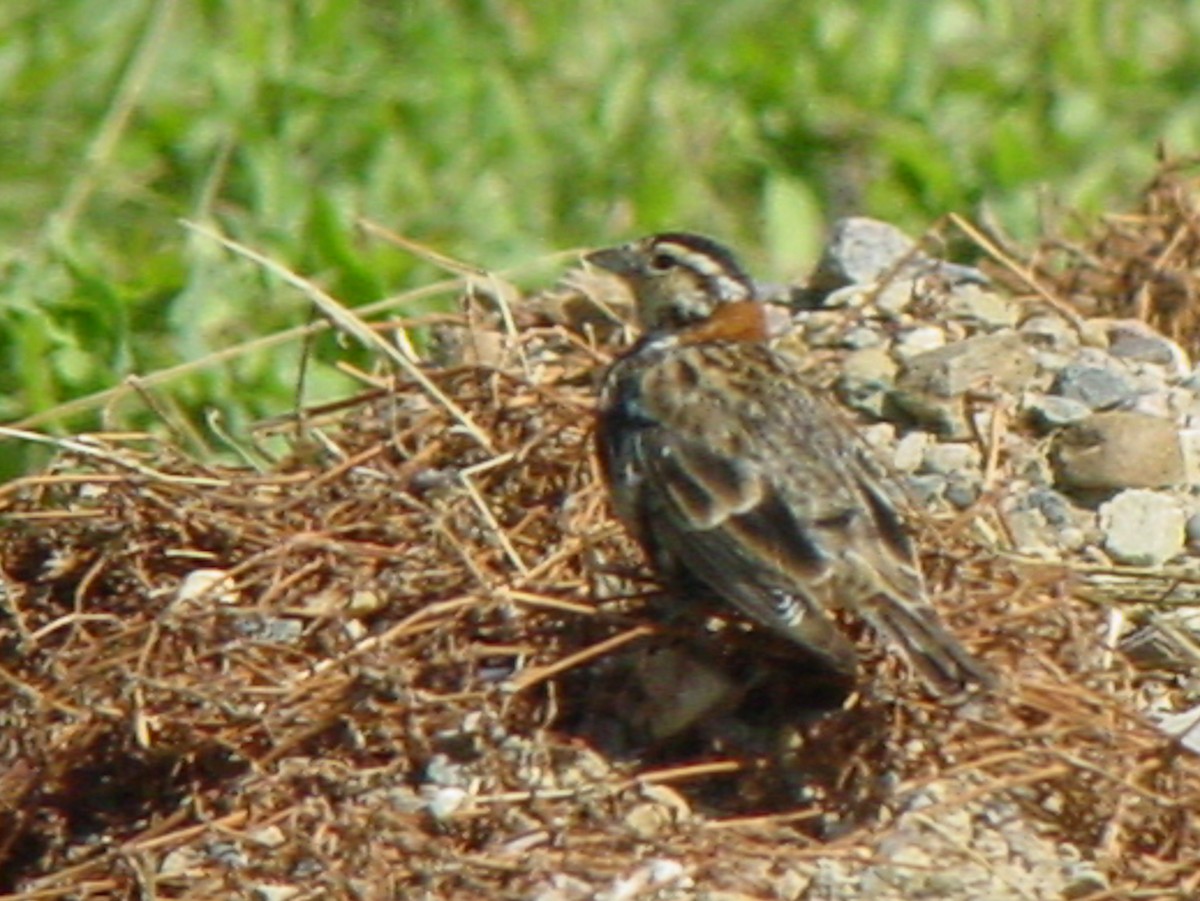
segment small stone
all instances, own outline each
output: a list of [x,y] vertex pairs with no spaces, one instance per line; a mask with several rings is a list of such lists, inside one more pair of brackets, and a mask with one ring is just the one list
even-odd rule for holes
[[842,371],[835,386],[835,391],[842,402],[851,408],[877,418],[882,417],[888,390],[892,388],[898,367],[886,349],[880,345],[853,351],[842,360]]
[[919,431],[912,431],[902,437],[896,445],[893,455],[893,465],[896,470],[903,473],[909,473],[916,472],[925,456],[926,451],[932,439],[927,432]]
[[989,330],[1015,327],[1019,319],[1017,308],[1011,301],[975,284],[966,284],[957,288],[951,293],[947,306],[947,312],[950,317],[979,325]]
[[1123,408],[1161,418],[1175,419],[1175,415],[1171,407],[1169,394],[1165,391],[1160,390],[1150,393],[1139,394],[1132,402]]
[[1051,540],[1050,531],[1043,515],[1038,510],[1026,508],[1018,508],[1005,512],[1004,521],[1016,549],[1021,553],[1042,555],[1055,547],[1055,543]]
[[942,329],[935,326],[919,326],[902,332],[895,340],[893,347],[893,354],[900,360],[907,360],[922,353],[946,346],[946,336]]
[[1107,331],[1109,341],[1108,351],[1112,356],[1165,366],[1175,376],[1181,375],[1190,369],[1190,362],[1186,353],[1178,344],[1140,320],[1123,319],[1110,322]]
[[273,616],[238,618],[234,623],[234,629],[245,637],[258,641],[276,644],[293,644],[300,638],[304,630],[304,625],[299,619]]
[[922,472],[951,476],[980,470],[982,455],[978,448],[971,444],[956,442],[946,443],[935,443],[928,447],[924,456],[921,467]]
[[1134,412],[1114,411],[1096,414],[1081,422],[1063,429],[1051,444],[1050,459],[1057,486],[1072,489],[1115,490],[1126,488],[1155,488],[1180,484],[1186,477],[1179,433],[1171,421]]
[[1025,500],[1030,507],[1041,512],[1048,524],[1057,528],[1065,528],[1073,524],[1072,506],[1068,499],[1058,492],[1048,488],[1038,487],[1030,490]]
[[1081,401],[1057,395],[1033,394],[1026,399],[1025,406],[1036,424],[1049,431],[1082,421],[1092,414],[1091,408]]
[[1031,353],[1017,333],[1008,331],[990,335],[977,336],[955,344],[927,352],[908,361],[901,378],[906,387],[917,388],[945,397],[952,397],[993,385],[1002,390],[1022,387],[1035,373]]
[[963,396],[969,392],[991,395],[1025,389],[1037,373],[1034,356],[1017,332],[1005,331],[975,337],[920,354],[906,361],[889,399],[905,413],[951,437],[960,438],[970,437],[971,432],[965,418]]
[[[815,306],[825,310],[838,309],[856,309],[864,307],[875,289],[869,284],[851,284],[835,290],[819,299],[819,302]],[[813,307],[811,294],[802,292],[801,297],[807,298],[809,305]]]
[[257,901],[286,901],[297,896],[303,890],[301,887],[281,884],[259,883],[252,888],[251,897]]
[[1031,317],[1021,324],[1019,331],[1031,346],[1040,350],[1062,353],[1073,350],[1079,346],[1079,335],[1071,324],[1058,315],[1044,314]]
[[1184,544],[1185,515],[1178,501],[1170,496],[1142,489],[1133,489],[1122,492],[1101,507],[1099,512],[1101,527],[1104,533],[1104,548],[1114,561],[1132,566],[1149,567],[1164,563],[1182,551]]
[[194,847],[186,846],[168,852],[161,862],[158,875],[162,877],[179,877],[194,871],[199,872],[205,861],[200,851]]
[[886,422],[879,422],[862,427],[859,431],[860,437],[877,452],[884,456],[891,452],[892,447],[896,444],[896,430],[893,424]]
[[923,275],[938,275],[951,284],[971,283],[986,284],[988,279],[977,268],[944,262],[925,254],[911,238],[892,224],[865,217],[846,217],[835,222],[821,258],[810,280],[810,289],[824,294],[848,284],[869,284],[891,273],[911,278]]
[[916,475],[907,477],[906,484],[915,501],[922,506],[932,506],[943,498],[948,483],[944,476],[934,474]]
[[1081,341],[1084,346],[1102,350],[1106,350],[1109,344],[1108,324],[1104,319],[1088,318],[1081,323]]
[[967,476],[957,475],[948,479],[945,494],[946,500],[956,508],[962,510],[970,507],[977,502],[981,494],[981,488],[978,481]]
[[1188,545],[1200,544],[1200,511],[1189,516],[1185,525],[1185,534]]
[[443,820],[451,816],[466,805],[469,795],[465,789],[454,786],[443,786],[428,792],[427,809],[431,816],[437,820]]
[[175,602],[182,604],[209,602],[230,605],[238,603],[241,595],[234,586],[234,581],[229,579],[229,573],[224,570],[212,568],[202,568],[191,571],[184,577],[177,590]]
[[915,242],[898,228],[888,223],[864,217],[846,217],[835,222],[823,253],[810,280],[812,288],[828,291],[850,284],[870,284],[898,265],[906,256],[915,259],[920,253]]
[[1110,367],[1076,363],[1067,366],[1058,373],[1050,391],[1059,396],[1079,401],[1096,411],[1111,409],[1133,400],[1136,390],[1131,380]]
[[884,338],[877,330],[864,326],[849,329],[841,339],[844,347],[854,350],[877,347],[884,343]]
[[803,314],[797,319],[798,325],[802,328],[805,341],[810,347],[819,348],[843,346],[843,330],[846,324],[844,315],[838,312],[815,311]]
[[640,839],[649,840],[671,829],[673,825],[673,818],[668,810],[664,809],[661,805],[651,802],[644,802],[636,805],[624,816],[624,824]]
[[278,826],[271,825],[265,827],[253,830],[247,835],[248,839],[262,846],[270,848],[276,848],[285,844],[287,840],[283,832]]
[[896,279],[889,282],[878,290],[874,290],[874,306],[877,312],[886,317],[896,319],[906,312],[915,299],[919,296],[918,286],[912,279]]

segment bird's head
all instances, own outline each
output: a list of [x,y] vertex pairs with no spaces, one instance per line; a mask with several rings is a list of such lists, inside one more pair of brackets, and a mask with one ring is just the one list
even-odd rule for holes
[[630,243],[596,251],[584,257],[589,264],[617,275],[627,283],[634,297],[640,324],[647,331],[674,331],[696,325],[709,319],[718,308],[725,304],[754,301],[755,293],[753,282],[728,248],[708,238],[690,233],[672,232],[653,235]]

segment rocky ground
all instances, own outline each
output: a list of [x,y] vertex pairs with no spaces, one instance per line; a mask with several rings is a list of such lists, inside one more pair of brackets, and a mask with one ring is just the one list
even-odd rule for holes
[[256,470],[204,464],[149,438],[75,436],[48,469],[0,488],[0,717],[0,897],[574,899],[1185,899],[1200,896],[1199,600],[1200,336],[1193,304],[1200,266],[1196,186],[1186,170],[1164,168],[1137,212],[1103,221],[1087,241],[1018,254],[960,222],[945,231],[977,264],[949,265],[941,248],[866,219],[838,223],[819,268],[804,285],[763,286],[794,315],[791,341],[908,489],[931,592],[951,627],[1002,676],[998,692],[952,704],[925,696],[900,664],[862,634],[863,679],[845,700],[764,636],[727,621],[685,633],[654,615],[656,586],[608,512],[589,448],[596,375],[629,338],[613,284],[576,271],[555,289],[526,298],[494,279],[476,288],[462,315],[394,324],[406,336],[435,335],[429,358],[373,380],[360,396],[280,426],[293,452]]

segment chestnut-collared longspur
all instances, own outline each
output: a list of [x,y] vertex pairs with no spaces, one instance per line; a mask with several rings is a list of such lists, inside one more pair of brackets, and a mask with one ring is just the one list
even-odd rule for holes
[[944,629],[927,599],[910,537],[896,506],[897,487],[866,444],[801,376],[798,359],[770,344],[775,308],[755,299],[755,285],[728,250],[712,240],[688,233],[665,233],[585,256],[590,264],[620,276],[632,291],[643,335],[605,374],[597,428],[598,453],[616,513],[644,549],[673,598],[708,597],[731,604],[754,623],[788,639],[838,675],[849,676],[857,670],[857,653],[831,613],[844,609],[900,648],[934,691],[944,693],[991,682],[991,675]]

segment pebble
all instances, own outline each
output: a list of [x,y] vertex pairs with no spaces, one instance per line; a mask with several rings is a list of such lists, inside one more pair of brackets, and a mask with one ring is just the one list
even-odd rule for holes
[[926,507],[934,505],[944,497],[947,485],[947,481],[943,476],[935,474],[909,476],[907,480],[908,489],[917,503]]
[[1070,526],[1073,521],[1071,503],[1065,496],[1052,489],[1039,487],[1031,489],[1027,497],[1030,507],[1039,511],[1045,518],[1047,523],[1057,528],[1064,528]]
[[834,223],[826,246],[809,283],[809,290],[826,293],[849,284],[870,284],[891,273],[908,278],[925,275],[936,275],[951,284],[988,284],[988,278],[976,268],[942,261],[923,252],[912,238],[892,224],[866,217],[846,217]]
[[1171,421],[1136,412],[1114,411],[1096,414],[1057,433],[1051,447],[1050,458],[1057,486],[1067,489],[1116,490],[1127,488],[1152,488],[1176,485],[1185,481],[1184,460],[1178,431]]
[[1035,393],[1028,396],[1023,405],[1036,424],[1049,431],[1083,421],[1092,414],[1092,409],[1081,401],[1057,395]]
[[921,465],[931,441],[929,434],[918,430],[907,432],[896,444],[893,456],[893,465],[896,470],[906,473],[916,472]]
[[991,330],[1016,327],[1019,320],[1019,313],[1015,304],[1000,295],[973,284],[968,284],[952,294],[946,308],[948,316]]
[[834,223],[824,251],[810,280],[810,288],[827,292],[850,284],[870,284],[895,267],[902,259],[923,257],[914,241],[900,229],[888,223],[864,217],[846,217]]
[[959,475],[968,472],[979,472],[983,455],[975,445],[957,442],[935,443],[927,447],[921,463],[921,472],[933,473],[949,476]]
[[874,289],[874,305],[877,311],[889,318],[897,319],[907,312],[912,303],[920,296],[918,286],[912,279],[896,279],[879,288]]
[[946,486],[945,495],[946,500],[955,507],[960,510],[968,508],[977,502],[981,494],[981,487],[978,479],[964,474],[956,474],[948,477]]
[[850,353],[844,358],[835,388],[837,395],[847,406],[876,418],[882,418],[887,395],[893,386],[898,366],[883,346],[865,348]]
[[898,335],[893,345],[893,354],[902,361],[907,360],[922,353],[944,347],[947,341],[946,336],[942,329],[935,326],[920,326],[906,330]]
[[1131,489],[1122,492],[1100,507],[1100,524],[1103,531],[1104,548],[1115,562],[1133,566],[1146,567],[1160,565],[1180,553],[1184,546],[1186,516],[1179,501],[1167,495],[1141,489]]
[[1051,387],[1051,392],[1061,397],[1078,401],[1097,411],[1111,409],[1131,401],[1137,391],[1130,379],[1110,366],[1076,363],[1067,366],[1058,373]]
[[1071,324],[1058,315],[1043,314],[1031,317],[1021,324],[1019,331],[1030,345],[1040,350],[1051,351],[1058,353],[1065,353],[1078,349],[1081,338]]
[[1109,340],[1108,352],[1115,357],[1156,364],[1166,367],[1175,376],[1180,376],[1190,370],[1190,362],[1186,353],[1179,345],[1140,320],[1124,319],[1110,322],[1107,333]]
[[1033,355],[1017,332],[1003,331],[994,334],[977,336],[917,355],[906,362],[896,380],[896,387],[889,398],[897,408],[916,420],[953,439],[962,439],[971,435],[962,397],[969,392],[990,396],[998,392],[1020,392],[1037,375],[1037,369]]
[[884,337],[876,330],[865,326],[851,329],[842,336],[842,345],[853,350],[878,347],[884,344]]
[[946,398],[959,396],[967,392],[987,389],[1015,391],[1026,387],[1037,373],[1031,351],[1017,332],[1005,331],[993,334],[978,336],[921,354],[909,360],[898,380],[898,387]]

